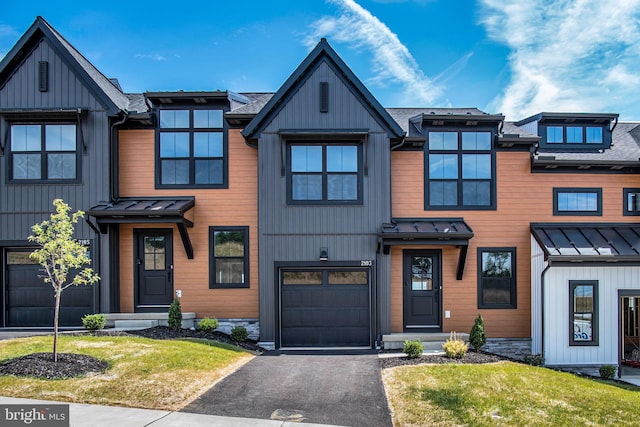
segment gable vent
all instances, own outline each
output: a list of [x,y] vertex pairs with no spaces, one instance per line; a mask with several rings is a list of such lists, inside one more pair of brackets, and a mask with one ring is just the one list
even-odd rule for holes
[[38,74],[39,88],[39,92],[47,92],[48,90],[49,77],[48,72],[49,68],[48,65],[49,65],[47,61],[40,61],[39,64]]
[[329,108],[329,101],[328,96],[329,98],[328,87],[328,82],[320,82],[320,113],[324,113],[328,112]]

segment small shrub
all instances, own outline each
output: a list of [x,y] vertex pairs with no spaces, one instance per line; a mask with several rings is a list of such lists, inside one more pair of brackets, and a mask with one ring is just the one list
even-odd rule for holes
[[616,366],[610,365],[601,365],[599,369],[599,373],[602,378],[609,379],[613,379],[615,375],[617,370]]
[[544,357],[540,354],[528,354],[523,357],[523,361],[527,364],[534,366],[540,366],[544,365]]
[[486,343],[486,336],[484,324],[484,321],[480,313],[476,318],[473,326],[470,332],[469,339],[469,343],[473,346],[476,351],[481,349]]
[[211,318],[205,317],[199,322],[197,326],[197,330],[205,332],[211,332],[218,328],[219,324],[218,320],[215,318]]
[[450,334],[450,337],[442,346],[445,352],[446,356],[450,358],[459,359],[463,358],[466,354],[468,350],[468,344],[466,343],[458,337],[455,331]]
[[248,338],[248,333],[246,328],[242,326],[236,326],[231,329],[231,331],[230,335],[233,340],[237,342],[241,342],[247,340]]
[[171,329],[178,330],[181,328],[182,322],[182,314],[180,302],[178,298],[174,298],[174,299],[169,309],[168,316],[168,325]]
[[420,356],[424,351],[424,347],[420,340],[408,340],[404,342],[403,352],[407,355],[408,358],[416,358]]
[[102,314],[89,314],[82,317],[82,323],[84,328],[88,330],[94,331],[99,330],[104,328],[106,324],[106,317]]

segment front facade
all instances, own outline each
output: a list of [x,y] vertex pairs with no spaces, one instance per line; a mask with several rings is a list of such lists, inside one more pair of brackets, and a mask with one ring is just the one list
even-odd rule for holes
[[[90,239],[102,242],[99,270],[103,279],[92,311],[132,313],[165,312],[175,295],[181,298],[182,308],[199,318],[216,316],[227,326],[242,324],[267,348],[382,346],[384,336],[405,333],[469,332],[477,313],[483,315],[490,338],[531,339],[533,353],[542,353],[552,365],[614,364],[631,357],[638,344],[639,257],[640,133],[638,123],[618,123],[617,114],[544,113],[516,122],[472,108],[383,108],[323,38],[276,93],[192,92],[158,92],[124,96],[138,103],[105,127],[105,188],[91,187],[91,200],[75,203],[91,214]],[[607,251],[598,239],[557,241],[577,226],[581,236],[604,235],[613,227],[620,237]],[[15,156],[19,155],[18,122],[10,111],[24,108],[5,96],[2,102],[4,126],[16,126]],[[559,259],[553,251],[568,245],[582,255],[589,242],[590,257]],[[565,331],[584,328],[589,345]],[[38,181],[37,203],[50,202],[40,188],[51,188]],[[22,183],[2,182],[3,198]],[[25,240],[3,230],[1,241]],[[544,239],[548,232],[555,236],[554,245]]]

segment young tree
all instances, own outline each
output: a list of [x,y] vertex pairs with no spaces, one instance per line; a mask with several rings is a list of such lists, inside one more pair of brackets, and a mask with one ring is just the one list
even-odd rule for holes
[[[32,226],[32,233],[27,240],[37,243],[41,248],[31,253],[30,257],[39,263],[43,268],[44,273],[43,277],[45,284],[50,283],[53,288],[55,298],[54,321],[54,337],[53,352],[54,362],[57,362],[57,346],[60,300],[62,291],[70,286],[85,285],[91,285],[101,278],[90,268],[79,269],[92,262],[87,255],[86,248],[73,238],[75,225],[84,215],[84,211],[77,211],[70,216],[68,212],[72,209],[61,199],[56,199],[52,202],[57,212],[51,214],[50,219]],[[73,279],[68,279],[71,270],[79,270],[73,274]]]

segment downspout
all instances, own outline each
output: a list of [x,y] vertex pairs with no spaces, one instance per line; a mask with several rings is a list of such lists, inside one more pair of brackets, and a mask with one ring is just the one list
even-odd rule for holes
[[613,132],[616,127],[618,123],[618,117],[615,117],[615,121],[613,125],[610,130],[611,133],[613,133]]
[[547,273],[551,267],[551,260],[547,260],[547,266],[543,270],[541,274],[541,287],[540,291],[541,295],[540,294],[541,300],[540,302],[541,306],[541,353],[544,359],[545,351],[545,344],[544,321],[544,297],[545,277]]
[[109,183],[109,197],[111,202],[115,201],[119,195],[119,188],[118,190],[119,181],[117,176],[119,168],[118,161],[119,161],[118,150],[118,146],[119,139],[116,135],[115,130],[116,127],[122,125],[127,119],[128,115],[128,111],[122,111],[123,115],[122,119],[111,124],[110,129],[110,140],[111,144],[110,157],[111,177]]

